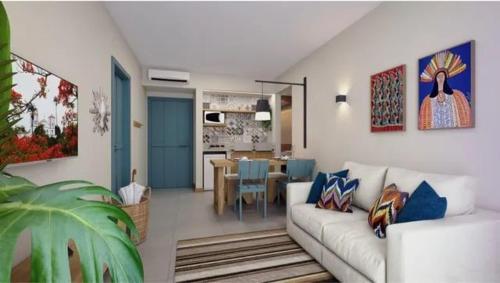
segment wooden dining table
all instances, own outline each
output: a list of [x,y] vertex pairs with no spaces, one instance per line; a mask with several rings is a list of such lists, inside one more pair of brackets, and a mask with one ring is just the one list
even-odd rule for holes
[[[238,160],[234,159],[213,159],[209,162],[214,166],[214,207],[218,215],[222,215],[224,212],[224,208],[226,204],[227,189],[229,189],[225,185],[225,169],[236,168],[238,164]],[[269,160],[270,172],[279,171],[282,165],[286,165],[287,160],[282,160],[277,158],[265,159]]]

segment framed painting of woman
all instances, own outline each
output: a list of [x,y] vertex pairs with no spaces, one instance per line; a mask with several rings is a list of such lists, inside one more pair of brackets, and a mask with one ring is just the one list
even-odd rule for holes
[[470,41],[423,58],[419,60],[419,130],[454,128],[470,128],[474,126],[474,64],[473,60],[474,52],[474,41]]

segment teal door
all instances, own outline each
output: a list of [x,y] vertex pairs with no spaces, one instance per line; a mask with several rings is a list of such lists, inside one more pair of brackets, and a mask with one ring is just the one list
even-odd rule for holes
[[148,137],[149,165],[148,170],[149,184],[153,189],[174,188],[183,188],[192,187],[193,181],[193,103],[192,99],[169,98],[149,97],[148,102]]
[[112,190],[115,192],[120,188],[129,184],[131,175],[131,155],[130,128],[131,124],[130,111],[130,77],[115,59],[112,57],[112,107],[111,111],[112,115],[111,119],[112,121],[111,131],[112,137]]

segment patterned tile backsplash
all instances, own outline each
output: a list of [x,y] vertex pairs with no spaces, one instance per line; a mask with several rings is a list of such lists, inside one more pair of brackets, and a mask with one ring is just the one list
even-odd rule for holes
[[[266,143],[271,135],[270,130],[263,127],[263,122],[254,120],[255,114],[251,113],[234,113],[228,112],[225,118],[226,127],[203,127],[203,144],[224,144],[249,143]],[[255,106],[257,98],[253,97],[244,97],[224,95],[204,95],[204,109],[246,110],[255,110]]]

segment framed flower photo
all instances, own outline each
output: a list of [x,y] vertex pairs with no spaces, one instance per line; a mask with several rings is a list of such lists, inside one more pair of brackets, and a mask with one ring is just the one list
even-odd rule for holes
[[9,152],[8,162],[12,164],[55,159],[74,156],[78,156],[78,89],[76,85],[37,65],[17,55],[12,54],[13,85],[9,109],[14,112],[18,122],[10,129],[15,133],[11,142],[0,146],[0,149]]

